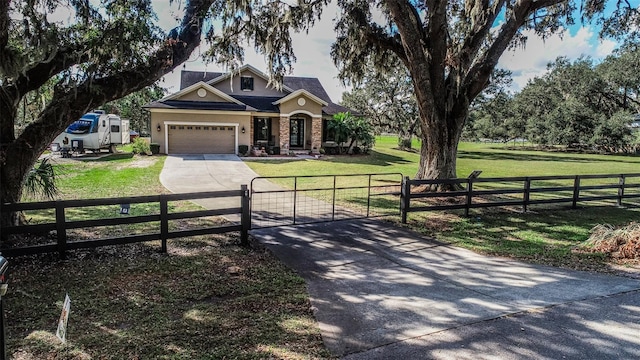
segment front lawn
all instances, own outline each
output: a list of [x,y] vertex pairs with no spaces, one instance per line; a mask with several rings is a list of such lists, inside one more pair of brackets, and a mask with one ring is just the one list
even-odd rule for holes
[[[18,359],[323,359],[332,357],[323,345],[319,330],[312,313],[304,281],[264,250],[241,247],[236,233],[169,240],[167,254],[159,253],[160,243],[156,242],[69,252],[67,261],[60,261],[55,254],[10,259],[9,290],[4,300],[7,317],[8,357]],[[157,194],[165,191],[158,179],[165,157],[134,157],[120,154],[97,161],[61,160],[56,166],[60,174],[61,199],[92,198]],[[66,345],[54,337],[65,294],[71,297],[71,306]],[[223,222],[219,217],[177,221],[173,226],[185,228]],[[85,236],[108,237],[124,230],[119,225],[80,234]],[[83,212],[82,219],[117,215],[116,209],[106,208]],[[174,203],[174,211],[198,209],[197,205],[185,201]],[[47,214],[31,214],[33,221]],[[137,209],[142,212],[156,209]]]

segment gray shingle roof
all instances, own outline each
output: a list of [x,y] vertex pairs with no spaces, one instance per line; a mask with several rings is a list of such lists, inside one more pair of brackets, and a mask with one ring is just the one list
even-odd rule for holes
[[272,112],[279,113],[279,109],[278,105],[273,105],[273,103],[281,98],[281,97],[244,96],[231,94],[231,96],[243,103],[255,109],[260,112]]
[[225,102],[197,101],[177,100],[167,100],[163,101],[156,101],[145,105],[144,108],[154,108],[177,109],[186,109],[209,110],[229,110],[242,111],[247,110],[247,106],[233,103]]
[[200,81],[206,82],[218,77],[222,75],[222,73],[216,72],[212,72],[192,71],[182,70],[181,75],[180,90],[190,86]]
[[[293,90],[303,89],[309,92],[328,103],[328,105],[323,107],[323,113],[329,115],[333,115],[340,112],[350,112],[357,115],[357,113],[338,104],[333,103],[318,78],[285,76],[283,80],[283,84]],[[277,97],[240,96],[229,94],[250,107],[262,112],[279,112],[278,106],[271,104],[280,98]],[[189,71],[182,69],[180,89],[183,89],[200,81],[207,82],[223,75],[223,73],[215,72]],[[144,106],[151,108],[163,107],[174,108],[180,108],[172,106],[160,106],[162,103],[158,102],[154,102]],[[171,101],[162,102],[166,104]]]

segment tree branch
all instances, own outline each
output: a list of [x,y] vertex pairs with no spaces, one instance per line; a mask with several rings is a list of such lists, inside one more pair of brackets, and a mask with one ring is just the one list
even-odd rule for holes
[[[177,40],[167,39],[162,47],[153,54],[145,64],[101,78],[89,78],[76,86],[64,89],[60,88],[55,91],[51,102],[40,114],[36,121],[27,126],[16,142],[28,147],[40,146],[44,147],[49,141],[37,141],[43,137],[52,137],[64,130],[68,124],[77,119],[88,110],[94,107],[116,99],[150,85],[188,59],[190,55],[200,44],[202,26],[205,15],[214,0],[191,0],[187,4]],[[45,150],[37,148],[38,153]]]
[[389,36],[379,25],[368,22],[366,14],[358,7],[353,7],[349,14],[354,22],[359,26],[361,32],[372,45],[378,47],[379,49],[391,51],[404,61],[406,61],[406,55],[402,44],[397,37]]
[[529,17],[532,14],[537,10],[557,4],[564,0],[540,0],[536,1],[530,0],[523,0],[518,2],[511,12],[507,14],[508,18],[501,28],[498,34],[493,42],[485,52],[475,62],[466,75],[464,81],[468,85],[467,95],[471,98],[473,98],[482,91],[488,82],[492,70],[497,64],[501,55],[502,55],[519,29]]

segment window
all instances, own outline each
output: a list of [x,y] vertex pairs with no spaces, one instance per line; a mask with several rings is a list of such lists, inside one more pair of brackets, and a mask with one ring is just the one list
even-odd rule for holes
[[218,128],[214,126],[215,127],[213,127],[210,129],[215,131],[219,129]]
[[193,130],[193,127],[191,126],[187,126],[187,130]]
[[200,126],[196,126],[195,129],[196,130],[201,130],[201,127]]
[[271,133],[271,118],[254,118],[254,143],[261,141],[270,141]]
[[111,125],[111,127],[110,131],[113,133],[119,133],[120,131],[120,126],[118,125]]
[[329,122],[330,120],[323,119],[322,124],[323,124],[322,129],[322,141],[324,142],[335,141],[335,131],[329,127]]
[[251,77],[243,77],[245,76],[241,77],[241,90],[246,91],[252,91],[254,88],[254,79]]
[[176,126],[173,125],[169,127],[169,129],[174,130],[176,129]]
[[180,130],[184,130],[185,127],[183,126],[179,126],[178,129]]

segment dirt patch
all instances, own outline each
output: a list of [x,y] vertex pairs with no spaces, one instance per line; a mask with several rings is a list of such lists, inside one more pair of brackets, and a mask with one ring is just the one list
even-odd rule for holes
[[159,158],[157,157],[143,155],[133,156],[133,158],[131,161],[116,167],[115,170],[120,170],[126,168],[145,168],[149,167],[153,165],[157,162]]

